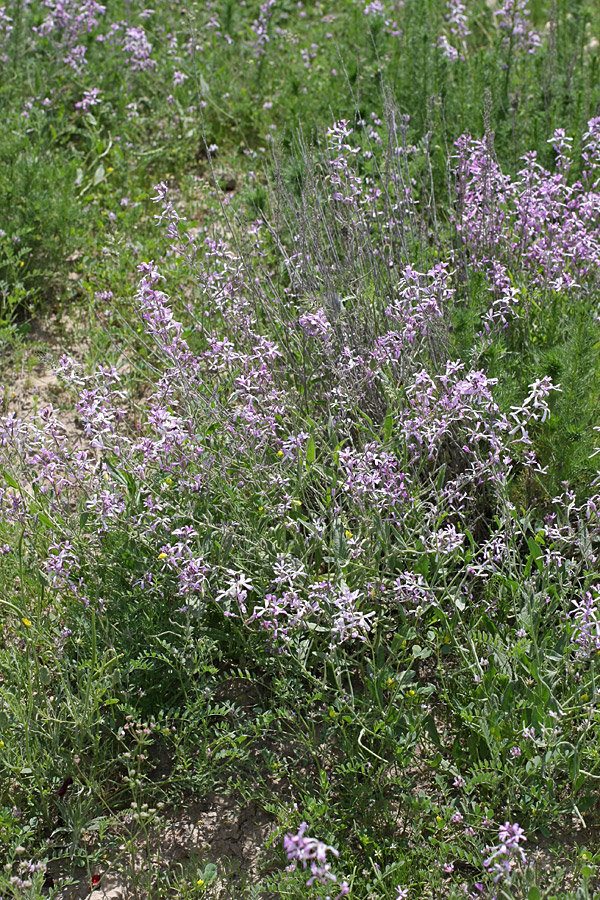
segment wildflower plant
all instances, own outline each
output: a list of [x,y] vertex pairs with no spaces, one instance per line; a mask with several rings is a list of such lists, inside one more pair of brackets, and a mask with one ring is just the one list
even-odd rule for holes
[[[534,869],[539,830],[594,825],[597,746],[599,479],[593,455],[596,414],[598,122],[587,106],[566,100],[595,71],[585,43],[584,3],[572,20],[559,3],[544,28],[542,4],[432,2],[427,18],[414,2],[349,3],[330,13],[318,4],[208,2],[188,8],[53,1],[0,11],[0,54],[20,66],[43,66],[48,79],[6,83],[0,92],[18,126],[0,137],[0,154],[13,147],[52,146],[66,185],[31,224],[32,206],[0,206],[2,315],[11,317],[56,251],[58,285],[75,240],[59,210],[94,217],[105,252],[89,250],[74,279],[99,321],[80,344],[55,354],[53,398],[17,412],[7,387],[0,392],[0,602],[6,639],[0,658],[0,838],[7,848],[0,884],[6,896],[52,889],[49,859],[69,853],[95,874],[109,847],[125,848],[136,889],[172,891],[153,847],[172,808],[224,794],[246,812],[265,846],[245,885],[231,878],[231,892],[372,898],[540,895]],[[220,896],[222,867],[201,859],[176,876],[181,896]],[[540,94],[530,90],[553,68],[564,75]],[[586,892],[596,870],[572,858]],[[24,184],[34,169],[13,155]],[[284,123],[303,119],[294,135]]]

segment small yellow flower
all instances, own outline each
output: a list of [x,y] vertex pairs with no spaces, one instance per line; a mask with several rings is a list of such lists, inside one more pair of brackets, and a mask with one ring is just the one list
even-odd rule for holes
[[29,619],[25,618],[22,618],[22,622],[25,627],[31,627],[32,623]]
[[581,696],[582,701],[584,702],[588,701],[589,697],[587,693],[583,693]]
[[336,715],[335,710],[331,709],[329,711],[329,717],[333,719],[335,716]]
[[279,458],[283,457],[283,451],[281,450],[279,450],[277,454]]
[[410,691],[408,692],[410,696],[414,696],[415,695],[415,691],[411,689],[412,690],[408,690]]
[[165,552],[161,552],[158,556],[158,558],[159,560],[168,558],[167,557],[167,555]]
[[352,539],[353,535],[351,531],[347,530],[345,531],[345,535],[348,540]]
[[197,884],[200,887],[204,885],[204,880],[202,879],[198,879]]
[[24,266],[24,262],[22,261],[21,260],[19,264],[22,268]]
[[165,479],[165,483],[169,485],[173,484],[172,483],[172,478],[168,477]]
[[3,748],[5,746],[4,741],[0,740],[0,748]]
[[436,817],[436,821],[438,824],[438,825],[442,823],[443,821],[442,817],[438,815]]
[[107,172],[109,173],[114,171],[114,167],[108,167]]
[[390,676],[387,680],[387,684],[389,688],[393,688],[394,686],[394,682],[392,678]]
[[259,506],[258,509],[259,512],[263,512],[264,511],[264,507],[263,506]]

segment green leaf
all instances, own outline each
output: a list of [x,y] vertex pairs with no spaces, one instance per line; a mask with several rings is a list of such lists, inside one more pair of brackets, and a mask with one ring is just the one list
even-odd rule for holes
[[95,187],[102,181],[105,176],[105,169],[102,163],[96,169],[94,174],[92,183]]
[[384,423],[384,432],[385,442],[389,441],[392,433],[393,427],[393,415],[391,409],[387,411]]
[[526,568],[526,577],[530,574],[533,562],[535,561],[537,568],[542,573],[544,568],[542,558],[542,551],[539,545],[532,538],[528,538],[528,545],[530,552]]
[[541,900],[541,893],[538,887],[534,885],[529,889],[528,896],[528,900]]
[[217,866],[213,863],[208,863],[205,868],[201,876],[203,881],[208,884],[214,880],[217,876]]
[[3,476],[8,485],[17,490],[19,490],[19,486],[15,479],[11,476],[5,471],[3,471]]
[[306,459],[307,463],[312,464],[316,457],[316,451],[314,439],[311,435],[307,443],[306,450]]
[[39,521],[43,524],[50,528],[54,527],[54,523],[44,512],[38,511],[37,516]]
[[423,555],[416,563],[413,567],[414,574],[422,574],[426,579],[429,571],[429,559],[427,555]]
[[442,746],[440,738],[435,721],[432,715],[430,714],[424,719],[424,725],[427,732],[434,745],[438,747]]
[[338,519],[333,523],[332,532],[332,544],[334,556],[339,560],[344,560],[347,556],[347,551],[346,544],[344,539],[342,526]]
[[452,598],[454,604],[458,611],[462,612],[466,609],[466,604],[464,600],[457,595]]

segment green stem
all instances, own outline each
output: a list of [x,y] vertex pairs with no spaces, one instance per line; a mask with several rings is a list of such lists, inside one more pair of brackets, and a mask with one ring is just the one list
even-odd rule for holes
[[[92,606],[91,611],[91,617],[92,653],[89,668],[84,705],[84,714],[83,721],[91,723],[91,717],[89,714],[88,709],[92,686],[97,666],[97,644],[96,623],[95,610]],[[83,730],[79,737],[79,747],[80,753],[83,748],[82,744],[83,738]]]

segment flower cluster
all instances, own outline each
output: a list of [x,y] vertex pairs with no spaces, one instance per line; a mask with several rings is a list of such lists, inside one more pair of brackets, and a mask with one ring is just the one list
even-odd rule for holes
[[498,844],[492,848],[489,857],[485,860],[484,865],[494,876],[494,883],[510,878],[518,863],[526,864],[526,856],[521,844],[527,840],[524,830],[516,823],[506,822],[499,830]]
[[529,0],[504,0],[500,8],[495,12],[499,29],[504,36],[504,43],[514,51],[525,50],[533,55],[541,45],[541,37],[529,24],[530,11],[529,6]]
[[600,610],[598,606],[598,599],[600,595],[600,586],[596,585],[590,588],[581,600],[573,600],[571,614],[573,631],[571,641],[577,645],[578,653],[583,657],[589,657],[592,653],[600,651]]
[[[331,864],[327,862],[328,853],[338,858],[339,853],[336,849],[314,838],[309,837],[305,834],[308,828],[307,822],[303,822],[295,835],[288,833],[284,838],[284,849],[294,869],[299,862],[304,869],[309,869],[311,873],[306,885],[311,886],[317,882],[323,884],[334,883],[338,880],[331,870]],[[338,900],[349,893],[349,885],[344,881],[339,885],[340,890],[336,898]]]
[[529,290],[563,292],[574,290],[588,292],[597,285],[600,262],[600,244],[597,238],[597,224],[600,207],[599,177],[600,161],[597,150],[600,131],[600,120],[591,119],[583,137],[581,178],[573,182],[568,176],[573,163],[572,142],[559,129],[551,139],[557,156],[557,172],[551,172],[540,165],[534,152],[524,155],[522,167],[514,178],[504,174],[485,140],[476,140],[464,135],[457,143],[458,216],[456,227],[468,251],[471,264],[487,275],[494,300],[488,319],[488,327],[496,321],[503,327],[512,319],[520,306],[519,290],[509,275],[518,271],[526,277]]

